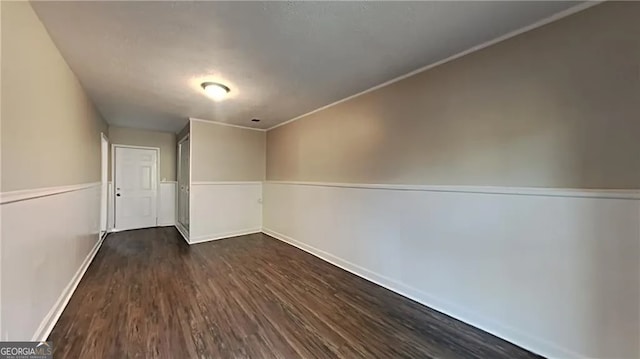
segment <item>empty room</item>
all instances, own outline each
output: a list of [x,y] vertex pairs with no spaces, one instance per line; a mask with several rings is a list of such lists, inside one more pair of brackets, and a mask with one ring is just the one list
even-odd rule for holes
[[237,358],[640,359],[640,1],[293,1],[0,1],[0,359],[93,358]]

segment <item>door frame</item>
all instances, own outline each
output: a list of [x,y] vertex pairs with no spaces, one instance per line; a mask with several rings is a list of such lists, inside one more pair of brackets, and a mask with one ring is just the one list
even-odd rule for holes
[[116,200],[115,196],[116,192],[115,188],[115,173],[116,163],[115,152],[116,148],[127,148],[136,149],[155,150],[157,154],[156,157],[156,178],[157,183],[156,190],[156,227],[158,223],[158,212],[160,209],[160,174],[161,170],[160,165],[160,148],[158,147],[144,146],[128,145],[112,143],[111,146],[111,179],[112,187],[113,219],[113,227],[110,232],[118,232],[123,230],[117,227],[116,218]]
[[[109,169],[110,143],[107,135],[103,132],[101,132],[101,190],[100,199],[101,203],[100,208],[100,220],[99,237],[102,238],[110,231],[109,224],[109,179]],[[106,141],[107,146],[106,161],[103,151],[103,145]],[[103,226],[103,219],[104,221],[104,229]],[[106,173],[104,173],[106,169]]]
[[[189,232],[190,228],[188,229],[183,226],[179,219],[179,210],[180,182],[179,178],[182,169],[181,160],[181,145],[184,141],[188,140],[190,141],[190,134],[189,132],[177,141],[177,156],[176,189],[176,217],[175,219],[176,227],[183,236],[188,242]],[[191,192],[192,172],[192,162],[191,151],[192,145],[190,142],[189,150],[189,197]],[[189,223],[191,220],[191,202],[189,199],[187,211],[189,218]]]

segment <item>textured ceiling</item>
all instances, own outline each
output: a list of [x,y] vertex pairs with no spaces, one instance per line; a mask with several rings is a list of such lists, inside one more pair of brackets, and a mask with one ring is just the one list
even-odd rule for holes
[[[171,131],[178,131],[190,117],[254,127],[267,128],[399,76],[540,20],[576,4],[572,2],[511,1],[507,2],[150,2],[93,2],[33,2],[33,6],[61,52],[107,121],[115,125]],[[204,81],[222,82],[231,88],[231,97],[217,104],[205,96],[198,85]],[[261,123],[249,122],[253,118],[261,118]]]

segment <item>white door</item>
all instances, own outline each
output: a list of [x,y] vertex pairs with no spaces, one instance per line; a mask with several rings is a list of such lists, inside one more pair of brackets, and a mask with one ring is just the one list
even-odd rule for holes
[[189,176],[190,172],[189,168],[190,162],[190,142],[188,138],[179,143],[178,164],[179,169],[178,178],[178,184],[179,188],[178,197],[178,223],[188,232],[189,230],[189,190],[190,180]]
[[115,202],[115,222],[114,227],[118,230],[153,227],[157,226],[157,201],[158,193],[157,150],[115,146],[115,155],[114,172],[115,178],[114,184]]

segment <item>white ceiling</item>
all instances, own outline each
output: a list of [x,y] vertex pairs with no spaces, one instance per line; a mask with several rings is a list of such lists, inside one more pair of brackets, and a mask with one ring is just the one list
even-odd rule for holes
[[[573,2],[510,1],[484,2],[138,2],[94,2],[33,2],[33,6],[63,55],[107,121],[115,125],[170,131],[178,131],[190,117],[261,128],[267,128],[369,88],[535,22],[577,4]],[[231,97],[218,104],[206,97],[199,86],[202,81],[222,82],[231,88]],[[261,118],[260,124],[249,122],[253,118]]]

